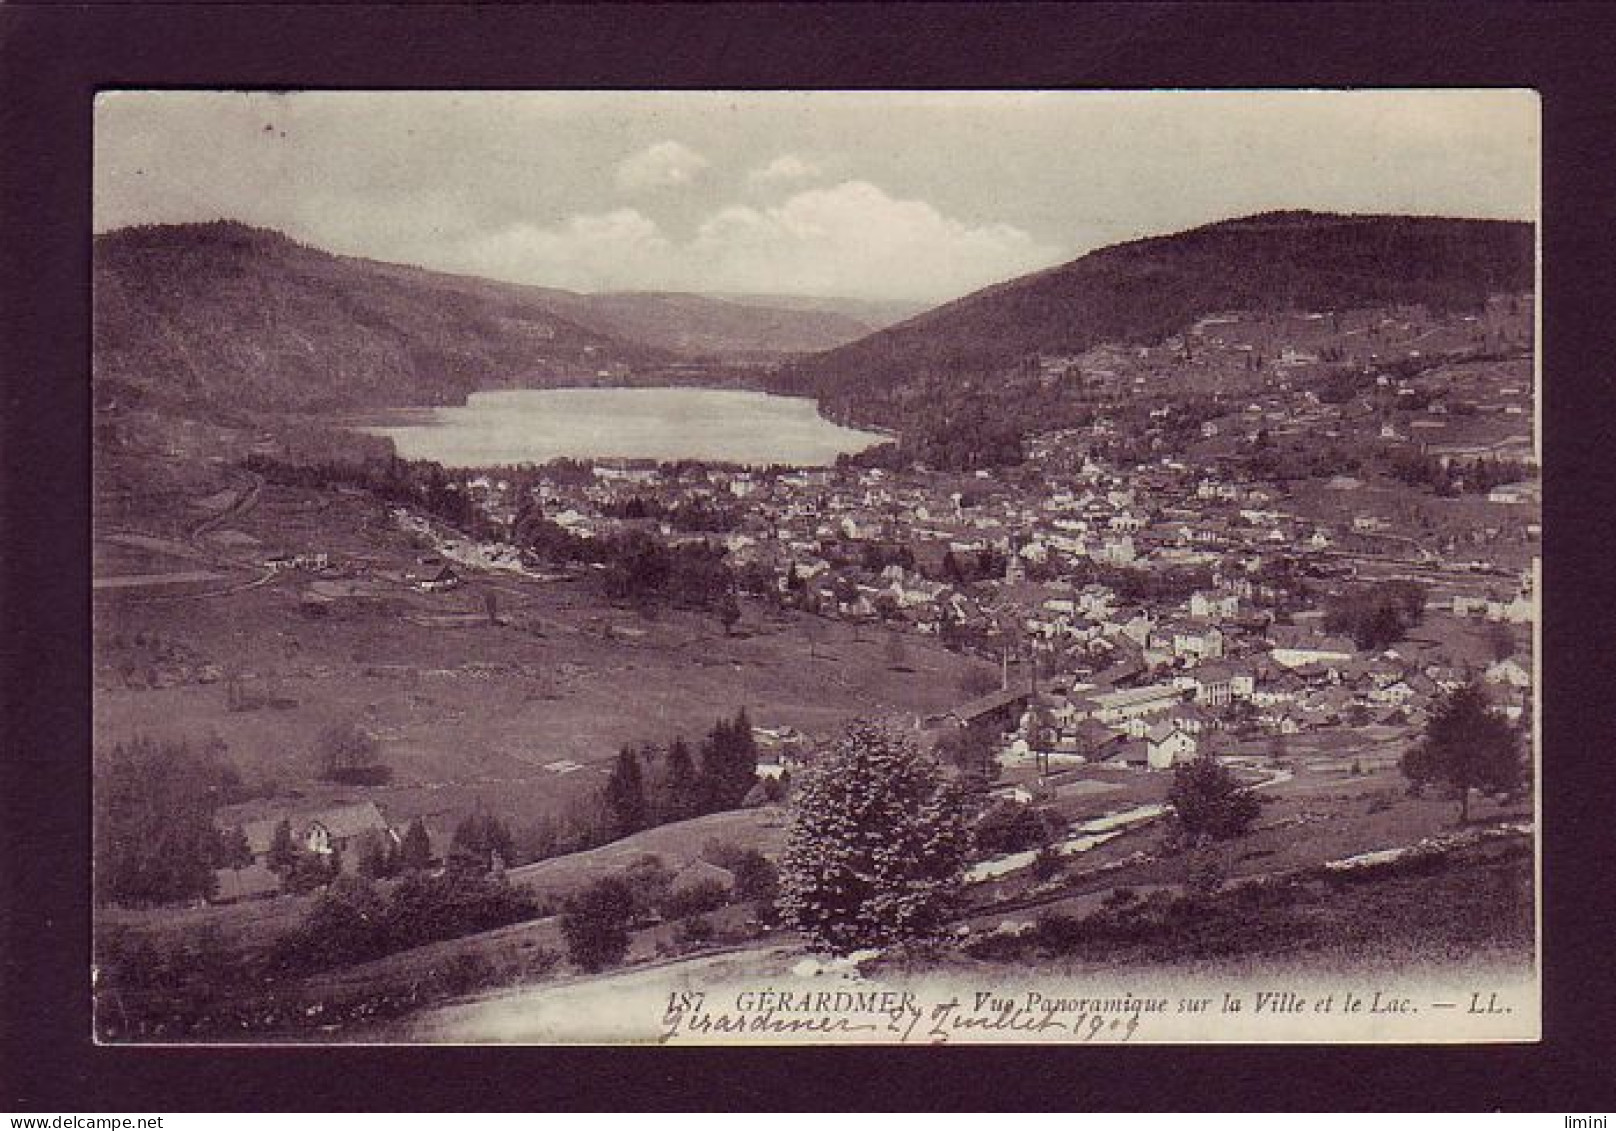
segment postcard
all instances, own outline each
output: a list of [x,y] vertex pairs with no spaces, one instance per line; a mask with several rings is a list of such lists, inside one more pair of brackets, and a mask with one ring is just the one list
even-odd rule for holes
[[1527,89],[1328,91],[105,91],[95,99],[93,317],[94,1039],[105,1044],[458,1044],[1477,1043],[1540,1039],[1539,601],[1541,597],[1539,102]]

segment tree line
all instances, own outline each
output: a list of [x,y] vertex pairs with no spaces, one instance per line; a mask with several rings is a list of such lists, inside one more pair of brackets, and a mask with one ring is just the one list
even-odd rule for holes
[[667,522],[673,529],[685,532],[725,532],[735,530],[740,524],[740,514],[733,508],[719,507],[701,499],[681,500],[670,505],[657,498],[634,494],[625,499],[613,500],[602,505],[602,513],[608,517],[626,520],[654,520]]
[[238,832],[223,832],[214,826],[215,809],[246,798],[238,773],[224,757],[223,743],[213,739],[196,748],[185,742],[161,742],[139,736],[98,758],[94,774],[93,884],[96,902],[143,906],[210,897],[215,891],[215,869],[250,863],[251,851]]
[[477,539],[502,536],[499,525],[484,517],[474,505],[468,485],[471,473],[464,470],[447,470],[435,462],[408,460],[392,457],[385,460],[294,462],[252,453],[242,461],[242,466],[275,484],[320,490],[344,486],[365,490],[387,502],[429,514]]
[[599,582],[607,598],[651,604],[664,603],[691,608],[715,610],[724,616],[734,603],[737,584],[735,573],[726,560],[727,549],[704,540],[670,544],[644,530],[630,530],[605,537],[583,538],[544,516],[540,503],[531,500],[518,512],[509,535],[517,546],[554,565],[588,565],[600,567]]
[[613,840],[651,827],[739,807],[757,785],[757,748],[749,719],[743,707],[732,719],[717,721],[694,752],[681,735],[662,748],[650,743],[622,747],[601,795]]
[[1390,451],[1385,460],[1386,473],[1409,486],[1424,487],[1443,497],[1452,497],[1462,493],[1487,493],[1496,487],[1529,479],[1533,474],[1531,467],[1523,461],[1496,457],[1481,457],[1471,460],[1447,460],[1402,447]]
[[1327,632],[1350,636],[1359,650],[1375,652],[1382,651],[1403,638],[1422,621],[1426,596],[1424,587],[1415,581],[1393,581],[1377,583],[1329,598],[1326,603],[1324,625]]
[[[344,486],[366,490],[387,502],[426,513],[475,539],[507,539],[550,563],[602,565],[601,585],[609,598],[726,611],[734,598],[735,581],[723,548],[704,541],[670,545],[644,531],[629,531],[603,538],[582,538],[544,516],[542,504],[529,498],[508,528],[488,518],[474,503],[468,484],[471,474],[463,470],[447,471],[435,462],[410,460],[290,462],[253,454],[242,465],[272,482],[316,490]],[[733,525],[733,515],[694,503],[673,508],[670,521],[697,529],[726,529]]]
[[[648,827],[739,807],[756,786],[758,750],[745,709],[717,722],[694,748],[681,736],[664,746],[649,743],[623,748],[603,789],[576,804],[562,823],[546,817],[519,840],[499,817],[479,811],[459,820],[440,861],[422,821],[415,818],[400,837],[376,829],[359,835],[349,852],[315,852],[297,838],[290,816],[275,825],[264,861],[288,893],[303,893],[326,888],[346,872],[378,880],[442,869],[497,876],[506,866],[595,847]],[[183,741],[158,741],[141,737],[118,745],[96,759],[93,851],[96,901],[141,907],[213,897],[217,890],[216,870],[252,865],[253,853],[240,828],[216,826],[216,810],[251,796],[217,738],[197,748]],[[338,727],[325,731],[315,744],[322,766],[373,765],[374,744],[355,749],[354,728]],[[779,800],[780,783],[765,783]]]

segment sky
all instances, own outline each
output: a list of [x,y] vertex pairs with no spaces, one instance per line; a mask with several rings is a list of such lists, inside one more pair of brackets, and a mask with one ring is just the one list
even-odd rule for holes
[[1273,209],[1534,219],[1538,211],[1539,130],[1537,97],[1525,91],[1067,93],[589,92],[111,92],[95,101],[95,229],[227,218],[277,230],[333,252],[578,291],[671,290],[940,302],[1117,242]]

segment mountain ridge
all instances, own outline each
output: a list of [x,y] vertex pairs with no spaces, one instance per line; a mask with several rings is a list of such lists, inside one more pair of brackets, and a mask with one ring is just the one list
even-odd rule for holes
[[271,229],[225,221],[129,227],[95,236],[93,247],[94,380],[101,386],[163,401],[276,411],[329,411],[459,403],[477,390],[625,380],[663,370],[688,380],[691,363],[706,364],[726,383],[759,383],[733,367],[769,364],[783,356],[824,349],[865,335],[871,326],[834,312],[800,311],[671,292],[586,294],[332,253]]
[[[943,418],[960,428],[959,404],[969,401],[972,419],[1009,430],[1015,406],[992,403],[1003,375],[1032,356],[1076,354],[1096,345],[1158,342],[1205,315],[1230,310],[1324,309],[1403,304],[1477,306],[1492,292],[1531,290],[1535,263],[1531,224],[1509,221],[1292,212],[1258,214],[1104,247],[1060,265],[992,285],[866,335],[864,322],[826,307],[855,300],[796,300],[809,311],[752,305],[743,297],[660,291],[588,294],[332,254],[275,231],[228,221],[118,229],[95,237],[93,378],[99,387],[163,400],[275,411],[315,412],[458,403],[477,390],[589,383],[714,381],[815,397],[828,415],[845,422],[911,431]],[[778,365],[782,343],[802,354]]]
[[1257,214],[1103,247],[1063,264],[992,285],[841,347],[787,364],[774,384],[779,391],[816,396],[834,417],[891,427],[922,386],[958,385],[986,379],[1031,355],[1080,353],[1097,345],[1157,342],[1207,315],[1233,310],[1276,311],[1420,304],[1442,308],[1479,306],[1493,292],[1531,290],[1535,260],[1531,225],[1520,221],[1287,211]]

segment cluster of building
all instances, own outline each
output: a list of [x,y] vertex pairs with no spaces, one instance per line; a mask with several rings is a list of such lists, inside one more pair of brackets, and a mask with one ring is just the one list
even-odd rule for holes
[[[544,511],[582,537],[599,537],[631,525],[649,526],[671,540],[703,538],[722,541],[737,572],[761,579],[774,598],[821,615],[943,637],[948,644],[1008,660],[1037,658],[1047,686],[1039,692],[1009,689],[963,710],[967,721],[1040,706],[1050,748],[1063,755],[1160,767],[1189,757],[1226,726],[1281,735],[1339,725],[1420,724],[1435,697],[1475,674],[1444,660],[1397,653],[1365,654],[1351,640],[1325,631],[1323,611],[1295,579],[1325,579],[1324,592],[1359,562],[1398,561],[1412,552],[1384,520],[1344,511],[1326,524],[1292,512],[1281,487],[1207,473],[1170,459],[1123,474],[1087,458],[1071,469],[1026,480],[851,468],[790,470],[688,469],[671,478],[654,467],[598,466],[588,483],[540,483]],[[1426,572],[1431,613],[1527,623],[1534,608],[1530,573],[1513,579],[1448,577]],[[739,516],[725,533],[681,532],[655,520],[611,518],[634,498],[666,508],[694,502]],[[1509,661],[1484,673],[1506,711],[1519,718],[1530,687],[1524,662]],[[1007,740],[1027,742],[1033,734],[1020,714],[1001,720]],[[496,500],[504,484],[492,477],[475,486]]]
[[1112,764],[1162,771],[1239,738],[1265,734],[1280,737],[1340,728],[1423,726],[1437,697],[1479,677],[1505,715],[1519,722],[1528,708],[1533,678],[1528,663],[1513,657],[1493,662],[1477,673],[1440,663],[1423,663],[1392,651],[1372,656],[1356,653],[1350,641],[1285,633],[1286,647],[1262,651],[1260,639],[1248,655],[1162,670],[1122,662],[1083,679],[1058,678],[1046,684],[1004,688],[927,721],[930,726],[986,726],[999,738],[1007,758]]
[[[1213,730],[1236,723],[1282,734],[1348,722],[1419,722],[1435,696],[1471,675],[1440,652],[1367,654],[1324,628],[1320,597],[1358,578],[1420,581],[1432,612],[1513,624],[1530,623],[1535,608],[1530,575],[1484,562],[1453,563],[1398,517],[1357,502],[1363,482],[1343,472],[1322,485],[1336,500],[1326,511],[1298,506],[1287,484],[1255,478],[1239,453],[1278,437],[1405,442],[1448,459],[1429,443],[1451,414],[1530,418],[1531,383],[1512,376],[1514,362],[1483,365],[1462,382],[1412,363],[1423,354],[1519,350],[1530,341],[1531,300],[1504,296],[1477,314],[1434,317],[1418,309],[1282,315],[1214,314],[1157,346],[1102,346],[1079,355],[1038,357],[1023,378],[1123,394],[1081,428],[1033,432],[1023,467],[1001,475],[860,467],[768,469],[607,461],[479,475],[464,485],[483,517],[512,529],[534,511],[572,536],[590,540],[640,528],[667,540],[721,543],[744,590],[818,615],[936,636],[949,646],[1003,659],[1034,660],[1054,691],[1032,692],[1061,752],[1160,766],[1193,753]],[[428,537],[446,568],[405,579],[425,590],[455,584],[455,567],[539,574],[547,565],[511,544],[441,535],[429,521],[400,512],[397,521]],[[1535,538],[1536,484],[1496,487],[1470,544],[1488,546],[1504,531]],[[1140,397],[1164,373],[1194,400],[1199,373],[1211,389],[1243,391],[1202,398],[1190,428],[1173,428],[1186,397]],[[1320,395],[1330,365],[1385,370],[1343,399]],[[1506,710],[1519,717],[1529,688],[1514,669],[1486,672]],[[1112,462],[1108,445],[1120,437],[1152,458]],[[670,520],[674,513],[715,516],[713,530]]]

